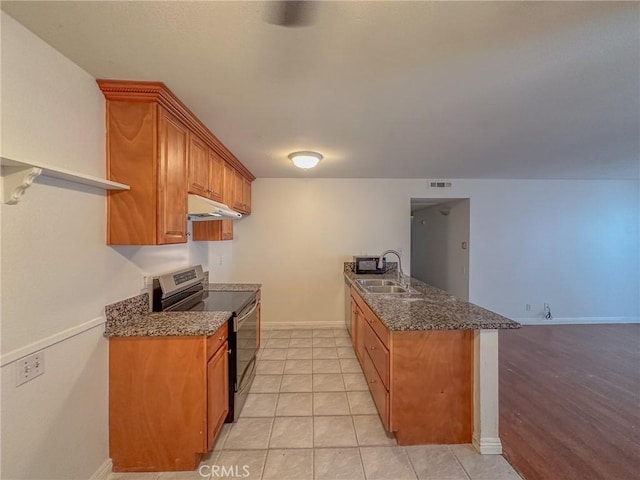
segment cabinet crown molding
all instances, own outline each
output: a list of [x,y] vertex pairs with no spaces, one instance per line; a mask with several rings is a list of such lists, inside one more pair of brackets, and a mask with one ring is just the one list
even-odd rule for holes
[[97,83],[107,101],[150,102],[156,102],[181,120],[188,128],[194,132],[211,148],[244,177],[250,181],[255,181],[255,177],[194,114],[187,106],[183,104],[173,92],[163,82],[98,79]]

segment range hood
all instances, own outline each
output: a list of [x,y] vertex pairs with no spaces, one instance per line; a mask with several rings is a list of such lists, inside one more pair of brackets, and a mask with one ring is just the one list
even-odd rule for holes
[[231,209],[227,205],[217,202],[211,200],[198,195],[188,194],[188,219],[194,221],[205,221],[231,219],[238,219],[242,218],[242,214]]

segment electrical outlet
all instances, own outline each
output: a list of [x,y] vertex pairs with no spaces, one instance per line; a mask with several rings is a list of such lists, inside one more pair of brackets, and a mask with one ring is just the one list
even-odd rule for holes
[[29,381],[38,376],[44,374],[45,363],[44,362],[44,352],[42,351],[18,360],[17,365],[17,373],[16,386],[19,386]]
[[531,304],[526,304],[525,306],[525,310],[528,312],[531,311]]

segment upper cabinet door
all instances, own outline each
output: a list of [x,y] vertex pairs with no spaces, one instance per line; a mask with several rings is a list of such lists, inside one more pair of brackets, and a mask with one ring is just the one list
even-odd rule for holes
[[243,201],[244,213],[249,214],[251,213],[251,182],[245,178],[243,178]]
[[233,168],[225,162],[223,162],[223,203],[232,208],[233,208],[235,197],[235,172]]
[[234,178],[234,189],[233,204],[232,208],[240,211],[244,211],[243,196],[243,187],[244,189],[243,181],[243,177],[235,170],[233,170]]
[[223,180],[224,176],[223,167],[224,161],[218,154],[211,149],[208,149],[209,182],[209,198],[215,201],[222,202],[223,200]]
[[157,222],[158,226],[157,239],[157,244],[185,243],[187,238],[187,183],[188,177],[187,168],[188,132],[187,128],[165,110],[160,107],[158,123],[159,149],[158,178],[158,203]]
[[209,181],[210,174],[208,152],[207,146],[196,136],[191,133],[189,148],[189,193],[207,197],[209,193]]

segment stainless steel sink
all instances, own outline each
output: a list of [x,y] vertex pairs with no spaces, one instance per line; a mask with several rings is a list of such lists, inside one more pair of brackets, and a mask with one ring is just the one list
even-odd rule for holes
[[365,287],[367,291],[371,293],[390,294],[395,294],[408,293],[408,289],[398,285],[387,285],[383,286],[371,286]]
[[396,286],[400,285],[396,281],[383,279],[358,279],[357,282],[365,288],[370,287]]

